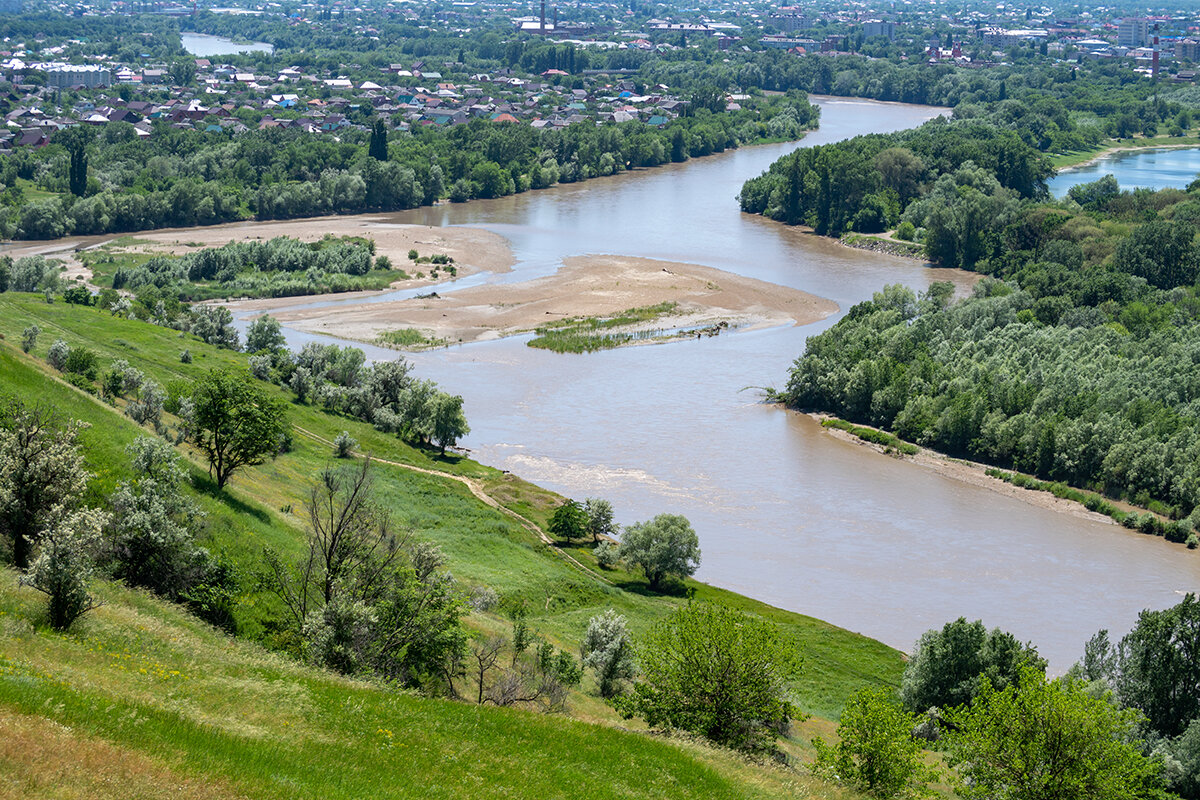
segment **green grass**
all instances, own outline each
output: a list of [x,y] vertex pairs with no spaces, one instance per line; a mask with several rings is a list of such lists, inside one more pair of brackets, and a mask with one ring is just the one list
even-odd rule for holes
[[572,317],[546,324],[535,329],[536,336],[528,342],[528,346],[563,353],[582,353],[615,348],[632,342],[662,338],[663,330],[620,330],[658,319],[674,312],[678,304],[674,302],[664,302],[654,305],[628,309],[612,317]]
[[873,428],[855,425],[839,418],[828,418],[821,421],[823,427],[834,428],[848,432],[862,440],[883,446],[887,449],[893,450],[906,455],[915,455],[921,451],[918,446],[905,442],[893,434]]
[[[708,748],[654,741],[520,712],[487,713],[467,705],[389,694],[305,670],[244,640],[228,640],[182,613],[140,594],[107,587],[108,607],[86,623],[79,636],[102,635],[110,652],[113,638],[138,636],[139,627],[154,630],[144,614],[174,627],[160,638],[129,651],[172,654],[157,662],[211,683],[205,694],[192,694],[192,682],[119,685],[104,660],[94,661],[77,638],[36,629],[0,639],[0,656],[22,667],[10,677],[0,676],[0,710],[46,715],[91,738],[152,755],[166,772],[202,770],[258,796],[355,796],[367,780],[380,781],[377,728],[386,728],[421,754],[391,749],[392,764],[409,763],[431,770],[432,782],[412,784],[441,797],[466,792],[462,779],[442,775],[440,764],[479,765],[489,786],[511,786],[515,796],[560,796],[565,774],[606,774],[608,759],[658,759],[662,746],[672,753],[645,786],[626,786],[630,796],[689,796],[684,789],[669,788],[675,779],[711,796],[755,796],[746,786],[763,786],[762,796],[774,796],[795,778]],[[482,503],[460,482],[379,462],[376,486],[398,524],[443,547],[452,572],[464,586],[489,585],[507,601],[525,604],[531,627],[564,649],[575,650],[589,619],[610,606],[626,616],[635,632],[644,630],[685,600],[688,588],[700,599],[726,603],[770,620],[799,645],[805,665],[791,687],[801,710],[835,719],[848,695],[862,686],[897,685],[903,663],[899,653],[866,637],[693,580],[665,594],[652,593],[642,576],[620,570],[603,572],[607,582],[581,572],[510,516]],[[303,548],[303,501],[314,474],[334,459],[328,441],[347,429],[363,454],[473,480],[500,504],[544,527],[560,497],[496,469],[407,444],[357,421],[291,402],[295,448],[270,462],[235,474],[227,492],[215,492],[199,457],[189,451],[195,498],[208,516],[201,542],[233,564],[245,579],[237,614],[243,637],[268,641],[267,624],[277,610],[273,597],[256,589],[252,579],[265,547],[294,558]],[[245,355],[208,347],[190,335],[31,295],[0,294],[0,370],[4,391],[39,400],[91,425],[81,436],[91,471],[89,501],[99,503],[129,472],[123,447],[143,432],[116,409],[61,381],[43,360],[57,337],[97,352],[102,372],[113,359],[126,359],[160,383],[194,378],[212,366],[244,366]],[[570,700],[575,716],[607,725],[626,725],[593,696],[589,677]],[[23,629],[36,616],[34,596],[11,586],[11,575],[0,590]],[[207,717],[234,700],[215,697],[245,679],[257,694],[218,724]],[[557,795],[539,781],[522,782],[516,760],[563,782]],[[35,323],[43,330],[34,351],[27,356],[14,347],[26,325]],[[508,726],[524,754],[505,765],[484,750],[509,748]],[[474,614],[468,623],[480,630],[505,630],[509,624],[499,616]],[[301,718],[292,717],[267,689],[303,698]],[[340,763],[355,765],[334,787],[311,783]],[[589,546],[578,542],[562,550],[600,573]],[[803,757],[810,729],[800,726],[782,747]],[[172,640],[189,641],[211,655],[177,654]],[[129,721],[135,717],[159,732],[143,741]],[[561,769],[543,764],[558,750],[572,751]],[[292,741],[286,729],[307,724],[311,738]],[[29,662],[57,677],[53,682],[30,676]],[[337,742],[328,755],[312,755],[317,742]],[[734,792],[712,770],[743,787]],[[191,350],[192,364],[178,361],[183,348]],[[210,663],[218,650],[234,661]],[[681,746],[692,758],[672,762]],[[260,755],[248,739],[268,744]],[[364,709],[341,719],[343,707]],[[611,785],[625,786],[620,770]],[[400,797],[409,789],[389,787]]]
[[404,350],[414,350],[435,348],[443,346],[447,343],[445,339],[429,336],[414,328],[403,328],[380,333],[376,338],[376,343],[386,346]]
[[8,712],[45,718],[80,735],[102,740],[122,751],[146,754],[175,772],[228,786],[232,794],[268,798],[354,798],[565,797],[744,797],[736,783],[692,753],[653,738],[551,716],[422,698],[336,678],[215,633],[177,609],[141,594],[110,586],[102,590],[107,604],[65,636],[37,626],[41,596],[16,587],[12,571],[0,573],[0,706]]

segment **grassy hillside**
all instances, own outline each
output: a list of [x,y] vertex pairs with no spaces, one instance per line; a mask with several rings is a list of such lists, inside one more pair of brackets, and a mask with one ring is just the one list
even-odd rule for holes
[[[112,796],[155,796],[155,786],[182,786],[181,796],[341,797],[382,796],[675,796],[840,795],[836,790],[696,744],[660,740],[614,729],[615,714],[592,695],[589,680],[571,699],[572,715],[602,725],[387,692],[305,668],[250,641],[268,637],[275,600],[252,587],[263,548],[297,554],[303,543],[302,502],[313,476],[332,459],[328,441],[344,429],[379,460],[376,483],[397,521],[443,548],[460,583],[492,587],[507,601],[525,601],[531,627],[564,648],[575,649],[589,618],[610,606],[627,616],[635,631],[646,628],[682,600],[650,593],[641,577],[620,571],[591,574],[542,542],[514,513],[543,526],[558,497],[509,475],[462,458],[440,459],[361,423],[294,403],[289,410],[296,431],[293,451],[234,476],[228,492],[217,492],[192,454],[195,498],[208,514],[203,544],[235,564],[244,577],[238,622],[244,639],[234,641],[154,598],[111,585],[101,589],[107,604],[66,636],[37,627],[39,596],[17,587],[10,571],[0,581],[0,724],[8,741],[0,747],[0,794],[24,786],[15,796],[56,795],[45,788],[59,780],[75,789],[57,796],[105,796],[90,780],[121,790]],[[81,437],[94,478],[89,490],[97,503],[129,474],[122,448],[143,432],[116,409],[61,381],[43,360],[56,338],[95,350],[102,368],[122,357],[162,384],[197,376],[212,365],[243,365],[245,356],[215,349],[173,331],[27,295],[0,294],[0,390],[43,401],[92,426]],[[873,640],[695,582],[696,595],[769,618],[798,643],[805,667],[794,688],[801,709],[833,719],[850,693],[863,685],[896,685],[902,664],[899,654]],[[807,737],[830,726],[818,718],[799,727],[784,749],[802,755]],[[475,613],[467,622],[479,631],[507,628],[501,616]],[[29,356],[14,346],[30,323],[43,331]],[[108,762],[104,752],[117,755],[122,766],[96,772],[79,764]],[[594,569],[589,549],[569,547],[569,556]],[[76,753],[60,768],[37,752]],[[194,355],[191,365],[178,360],[185,346]]]

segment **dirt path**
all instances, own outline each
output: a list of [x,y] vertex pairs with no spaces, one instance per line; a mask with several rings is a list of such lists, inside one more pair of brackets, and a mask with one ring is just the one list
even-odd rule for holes
[[[465,485],[475,497],[485,504],[507,515],[515,520],[575,568],[590,577],[612,585],[610,580],[586,566],[564,551],[538,526],[527,518],[504,506],[486,493],[479,481],[451,473],[370,456],[371,459],[380,463],[416,472],[456,481]],[[306,437],[330,447],[334,447],[334,442],[295,425],[294,429]]]

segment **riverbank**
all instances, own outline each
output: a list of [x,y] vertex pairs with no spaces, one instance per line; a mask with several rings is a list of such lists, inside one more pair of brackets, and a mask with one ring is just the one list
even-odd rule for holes
[[[1028,488],[997,476],[1000,471],[984,463],[957,458],[935,451],[906,443],[903,450],[894,445],[868,439],[838,425],[829,425],[829,421],[843,422],[840,418],[820,412],[797,412],[821,424],[822,429],[836,438],[872,449],[879,453],[902,459],[931,470],[943,476],[1042,508],[1069,515],[1079,519],[1114,525],[1119,524],[1108,515],[1087,509],[1078,501],[1059,496],[1040,488]],[[1126,502],[1104,498],[1110,506],[1130,514],[1153,514],[1147,510]],[[876,428],[855,425],[856,427],[892,436]]]
[[455,343],[479,342],[528,332],[546,324],[579,317],[609,317],[630,309],[672,303],[677,305],[669,312],[630,329],[659,330],[725,324],[730,328],[751,329],[783,325],[801,325],[817,321],[837,312],[837,303],[808,293],[700,265],[614,255],[586,255],[567,258],[555,274],[521,283],[482,285],[447,294],[380,302],[345,303],[319,308],[293,308],[312,301],[307,299],[242,301],[228,304],[235,313],[268,311],[289,328],[374,343],[383,332],[412,328],[429,339]]

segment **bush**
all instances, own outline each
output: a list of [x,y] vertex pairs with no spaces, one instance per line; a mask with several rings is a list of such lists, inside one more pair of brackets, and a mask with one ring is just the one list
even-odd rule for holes
[[347,458],[351,457],[353,451],[357,446],[357,441],[351,437],[348,431],[343,430],[334,440],[334,455],[339,458]]
[[136,399],[127,406],[126,413],[129,417],[139,424],[151,424],[157,432],[162,426],[162,416],[166,394],[156,382],[148,381],[142,385]]
[[770,751],[776,738],[787,732],[793,712],[785,687],[800,664],[791,643],[784,641],[773,624],[721,606],[690,602],[657,625],[639,644],[639,662],[644,678],[635,685],[633,694],[617,703],[625,717],[642,716],[651,727],[673,728],[695,732],[718,744],[752,752]]
[[604,541],[595,547],[594,552],[599,566],[605,569],[614,569],[620,561],[620,547],[612,542]]
[[40,333],[40,328],[36,325],[31,325],[23,330],[21,341],[21,348],[25,353],[29,353],[36,345],[37,339]]
[[62,369],[66,372],[82,376],[91,381],[96,379],[98,370],[97,365],[97,358],[94,352],[84,347],[70,348]]
[[584,667],[593,670],[601,696],[607,698],[612,697],[621,691],[624,680],[634,677],[636,669],[632,645],[625,618],[609,608],[601,615],[591,618],[581,645],[581,658]]
[[814,773],[861,789],[879,798],[890,798],[912,793],[921,793],[928,782],[936,778],[936,773],[925,765],[921,745],[911,734],[919,718],[902,709],[890,689],[863,689],[851,696],[844,709],[837,730],[838,742],[831,746],[818,737],[811,741],[817,752],[817,759],[812,768]]
[[181,363],[186,364],[192,363],[192,356],[189,349],[185,349],[181,351],[179,358]]
[[1197,549],[1198,546],[1200,546],[1200,538],[1199,540],[1195,532],[1189,534],[1186,540],[1185,544],[1188,549]]
[[896,233],[896,238],[905,241],[913,241],[915,234],[915,226],[909,221],[906,220],[901,222]]
[[60,371],[64,370],[69,356],[71,352],[71,348],[61,337],[52,344],[47,354],[47,362],[54,368]]
[[21,583],[46,594],[48,598],[48,613],[50,625],[57,630],[67,630],[81,616],[98,605],[87,588],[94,570],[92,553],[105,518],[102,513],[93,509],[84,509],[73,513],[53,529],[43,534],[38,552],[26,573],[21,578]]

